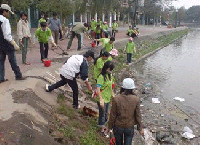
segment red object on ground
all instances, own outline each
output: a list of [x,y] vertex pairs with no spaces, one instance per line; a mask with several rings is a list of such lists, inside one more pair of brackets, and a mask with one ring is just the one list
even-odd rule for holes
[[43,60],[44,66],[47,67],[51,66],[51,60]]
[[94,43],[93,41],[91,44],[92,47],[95,47],[96,45],[95,41]]
[[110,139],[110,145],[116,145],[116,141],[115,137],[114,137]]
[[115,86],[115,85],[113,82],[112,87],[113,90]]

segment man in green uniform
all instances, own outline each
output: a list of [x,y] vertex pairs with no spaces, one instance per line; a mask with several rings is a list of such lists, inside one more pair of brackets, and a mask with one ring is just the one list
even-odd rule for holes
[[113,20],[112,29],[112,36],[115,37],[115,34],[117,30],[118,26],[118,23],[117,25],[116,20]]
[[71,37],[68,43],[67,49],[70,49],[72,44],[72,42],[75,37],[75,35],[78,39],[78,49],[76,49],[80,51],[81,49],[81,33],[83,33],[87,32],[87,27],[88,27],[87,23],[81,24],[83,23],[79,23],[75,25],[76,26],[72,28],[72,32]]

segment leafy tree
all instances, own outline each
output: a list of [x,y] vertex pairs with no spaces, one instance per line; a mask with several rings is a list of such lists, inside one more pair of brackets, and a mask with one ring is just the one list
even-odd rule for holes
[[186,12],[185,20],[188,22],[199,22],[200,20],[200,6],[192,6],[194,7],[190,7]]

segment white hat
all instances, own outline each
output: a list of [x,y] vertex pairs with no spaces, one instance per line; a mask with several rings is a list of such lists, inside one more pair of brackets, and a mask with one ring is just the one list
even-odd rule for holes
[[7,4],[3,4],[2,3],[1,8],[7,10],[11,12],[11,14],[13,14],[15,13],[11,11],[11,7]]
[[132,89],[136,88],[135,85],[134,81],[132,80],[134,79],[128,78],[127,78],[123,80],[122,84],[122,88],[127,89]]

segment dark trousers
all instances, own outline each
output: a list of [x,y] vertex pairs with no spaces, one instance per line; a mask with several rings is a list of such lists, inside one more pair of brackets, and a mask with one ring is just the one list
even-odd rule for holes
[[117,30],[112,30],[112,36],[115,37],[116,31]]
[[15,78],[18,79],[16,78],[21,78],[22,76],[22,74],[18,65],[17,64],[16,60],[15,51],[7,52],[7,53],[0,51],[0,81],[3,81],[5,78],[4,79],[5,75],[5,63],[6,55],[8,55],[8,57],[11,67],[15,74]]
[[29,38],[24,37],[22,40],[23,46],[21,44],[22,54],[22,62],[25,63],[26,63],[26,59],[28,44]]
[[[96,33],[96,34],[95,38],[98,39],[100,39],[101,35],[100,37],[101,34],[100,33]],[[97,47],[99,45],[99,41],[97,41]],[[95,42],[96,44],[96,41]]]
[[40,42],[40,48],[41,60],[46,59],[44,58],[48,58],[48,51],[49,47],[48,49],[48,43],[44,43]]
[[124,145],[130,145],[132,144],[132,140],[134,135],[134,127],[128,128],[122,128],[115,126],[113,129],[114,134],[116,141],[116,145],[123,145],[123,141],[124,143]]
[[48,87],[49,91],[51,91],[67,84],[70,86],[73,91],[73,106],[78,107],[78,86],[77,82],[75,78],[72,80],[70,80],[61,75],[60,74],[61,80],[57,82],[57,83],[50,86],[49,85],[49,89]]
[[97,104],[99,109],[99,114],[98,125],[102,127],[103,127],[108,120],[108,115],[109,103],[104,103],[104,108],[101,107],[99,102],[97,100]]
[[59,31],[59,39],[62,39],[63,35],[62,37],[62,32],[60,28]]
[[77,33],[76,34],[73,30],[70,38],[70,39],[68,43],[68,45],[67,49],[70,49],[72,44],[72,42],[75,37],[75,35],[78,39],[78,50],[82,49],[81,48],[81,35]]
[[137,37],[135,33],[132,33],[131,36],[133,38]]
[[131,53],[127,53],[127,62],[130,63],[131,63],[132,55]]

